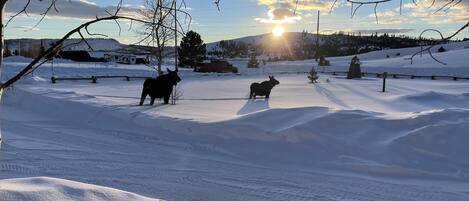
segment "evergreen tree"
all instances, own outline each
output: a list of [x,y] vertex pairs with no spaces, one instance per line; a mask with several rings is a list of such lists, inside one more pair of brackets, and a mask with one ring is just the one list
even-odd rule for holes
[[256,54],[254,53],[252,53],[250,57],[250,61],[249,59],[247,66],[249,68],[258,68],[259,66],[259,62],[257,61]]
[[438,52],[442,53],[440,52],[446,52],[446,50],[443,46],[439,46],[441,47],[438,49]]
[[321,55],[319,59],[319,63],[318,61],[319,66],[329,66],[330,64],[331,63],[327,60],[326,59],[324,56],[325,55]]
[[179,64],[181,67],[190,66],[191,68],[195,67],[196,64],[203,61],[204,57],[206,53],[206,43],[205,45],[199,34],[193,31],[190,31],[186,33],[186,34],[182,39],[182,40],[178,49]]
[[313,83],[318,83],[319,75],[318,77],[317,71],[316,73],[314,66],[309,73],[308,76],[308,77],[312,84]]
[[309,38],[309,34],[308,32],[304,30],[298,38],[296,42],[296,45],[294,55],[295,53],[294,58],[300,60],[309,59],[314,57],[313,52],[315,45]]
[[361,64],[359,58],[356,56],[354,56],[351,61],[350,66],[347,77],[347,79],[351,79],[362,78],[361,68],[360,66]]

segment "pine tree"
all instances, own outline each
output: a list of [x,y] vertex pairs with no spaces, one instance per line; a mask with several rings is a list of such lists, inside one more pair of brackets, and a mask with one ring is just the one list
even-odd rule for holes
[[317,71],[316,73],[314,66],[309,73],[308,77],[312,84],[313,83],[318,83],[319,75],[318,77]]
[[250,57],[250,61],[249,59],[247,66],[249,68],[257,68],[259,67],[259,63],[256,57],[255,53],[252,53]]
[[446,50],[443,46],[439,46],[441,47],[438,49],[438,52],[442,53],[440,52],[446,52]]
[[186,33],[186,34],[182,39],[180,46],[178,49],[179,65],[182,67],[189,66],[193,68],[197,65],[195,64],[202,62],[205,56],[206,52],[206,43],[205,45],[199,34],[193,31],[190,31]]
[[356,56],[354,56],[351,61],[350,66],[347,77],[347,79],[351,79],[362,78],[361,67],[360,61],[358,57]]
[[326,59],[324,56],[325,55],[321,55],[319,59],[319,63],[318,61],[319,66],[329,66],[330,64],[331,63],[327,60]]

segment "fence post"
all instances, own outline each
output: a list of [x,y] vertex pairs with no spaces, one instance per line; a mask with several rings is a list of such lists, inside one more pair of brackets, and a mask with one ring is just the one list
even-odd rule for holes
[[92,79],[92,83],[97,83],[97,77],[93,76],[90,78]]
[[56,83],[56,79],[53,75],[51,78],[51,81],[54,85]]
[[389,73],[385,72],[383,74],[383,86],[382,91],[383,93],[386,92],[386,82],[387,74]]

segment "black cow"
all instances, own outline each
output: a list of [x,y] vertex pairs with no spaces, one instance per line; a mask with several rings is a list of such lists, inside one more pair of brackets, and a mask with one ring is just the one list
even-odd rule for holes
[[163,98],[164,100],[164,104],[168,104],[173,88],[173,86],[177,85],[177,83],[181,81],[181,78],[178,76],[177,71],[172,71],[168,69],[167,68],[168,74],[163,75],[159,76],[155,79],[151,78],[150,79],[146,79],[143,85],[143,88],[141,97],[140,106],[142,106],[148,94],[151,98],[150,106],[151,105],[153,105],[156,98]]
[[273,77],[275,76],[269,76],[269,81],[265,81],[261,83],[252,83],[250,87],[250,95],[249,99],[256,98],[256,96],[265,96],[266,99],[268,99],[270,95],[272,88],[277,85],[281,83]]

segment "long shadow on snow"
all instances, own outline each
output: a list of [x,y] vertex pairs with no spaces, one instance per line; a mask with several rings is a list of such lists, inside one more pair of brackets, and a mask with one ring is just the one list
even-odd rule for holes
[[262,111],[270,108],[268,99],[257,99],[259,100],[253,99],[255,100],[250,100],[246,101],[245,105],[237,112],[237,115],[244,115],[257,112],[260,111]]

